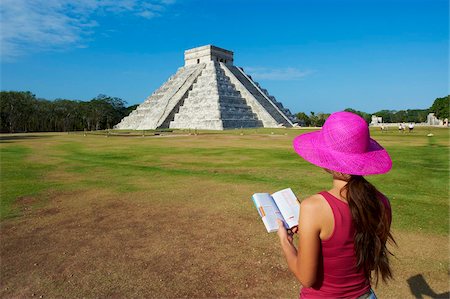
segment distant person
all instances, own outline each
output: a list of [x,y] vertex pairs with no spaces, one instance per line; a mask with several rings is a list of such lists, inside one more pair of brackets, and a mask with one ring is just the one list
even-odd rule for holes
[[413,131],[414,127],[414,123],[410,123],[408,127],[409,129],[409,133],[411,133]]
[[[383,281],[392,278],[389,257],[390,253],[386,247],[386,242],[393,239],[390,231],[391,219],[391,210],[389,200],[362,176],[386,173],[392,168],[392,161],[387,151],[371,138],[368,127],[364,119],[357,115],[349,112],[338,112],[330,115],[321,130],[296,137],[293,142],[295,151],[306,160],[322,168],[332,176],[333,187],[303,200],[301,204],[299,225],[291,231],[287,231],[280,220],[278,234],[284,254],[290,269],[302,285],[300,298],[377,298],[370,286],[373,281],[377,282],[380,275]],[[293,233],[298,233],[299,238],[298,247],[293,244]]]
[[404,129],[404,127],[400,122],[399,125],[398,129],[400,133],[402,133]]

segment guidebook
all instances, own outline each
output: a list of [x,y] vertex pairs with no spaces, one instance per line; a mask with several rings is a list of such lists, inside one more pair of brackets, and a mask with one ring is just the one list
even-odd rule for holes
[[283,221],[284,225],[288,230],[298,225],[300,208],[300,204],[293,192],[290,188],[287,188],[274,193],[271,195],[267,193],[257,193],[253,194],[252,198],[256,208],[268,232],[274,232],[278,230],[278,225],[276,219],[279,219]]

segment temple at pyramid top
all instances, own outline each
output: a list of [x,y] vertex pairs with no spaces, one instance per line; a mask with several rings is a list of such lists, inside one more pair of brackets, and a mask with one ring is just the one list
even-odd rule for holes
[[114,128],[119,129],[131,129],[140,130],[164,128],[185,129],[199,129],[220,130],[232,128],[271,127],[292,127],[298,121],[295,116],[248,75],[239,67],[233,65],[233,52],[211,45],[185,50],[185,64],[161,86],[141,104],[118,124]]
[[233,52],[228,50],[223,49],[212,45],[208,45],[186,50],[184,53],[185,61],[185,65],[187,66],[211,61],[222,62],[228,65],[233,65]]

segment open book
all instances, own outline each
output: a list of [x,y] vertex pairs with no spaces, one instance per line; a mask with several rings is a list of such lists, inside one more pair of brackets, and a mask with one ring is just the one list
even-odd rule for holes
[[274,232],[278,230],[277,218],[283,221],[284,225],[288,230],[298,225],[300,208],[300,204],[296,197],[290,188],[287,188],[279,191],[271,195],[267,193],[257,193],[253,194],[252,198],[258,212],[268,232]]

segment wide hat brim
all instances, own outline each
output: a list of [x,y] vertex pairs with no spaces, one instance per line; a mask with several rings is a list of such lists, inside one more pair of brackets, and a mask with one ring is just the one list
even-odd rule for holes
[[374,140],[371,137],[366,151],[362,153],[346,153],[334,151],[324,146],[323,145],[321,131],[306,133],[296,137],[293,142],[294,149],[300,156],[309,162],[320,167],[347,174],[356,175],[367,175],[382,174],[388,172],[392,167],[392,161],[386,150]]

